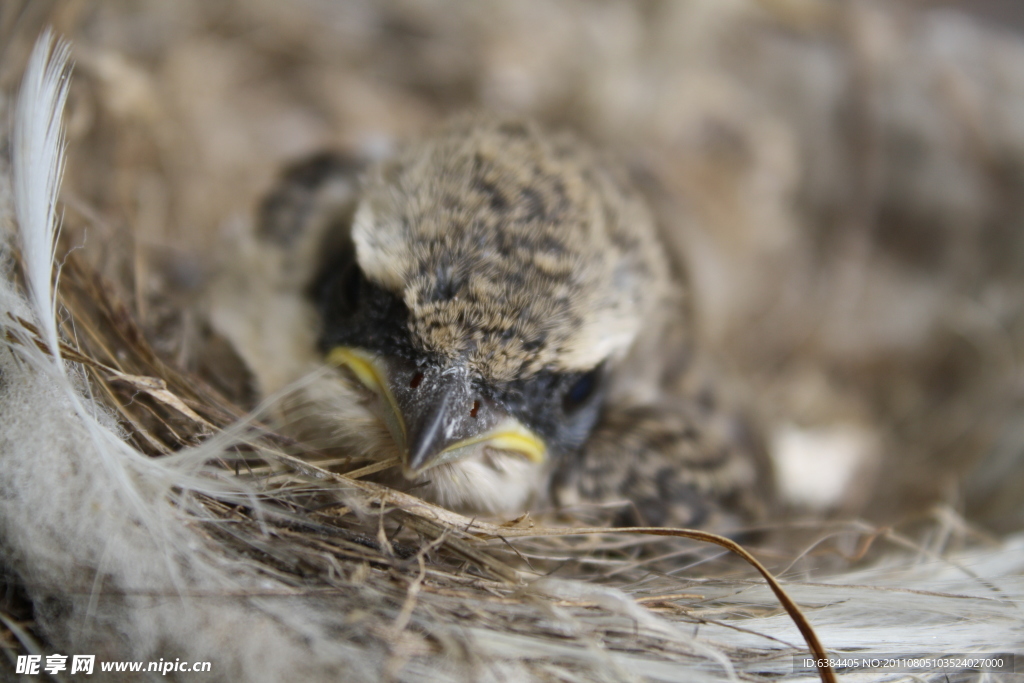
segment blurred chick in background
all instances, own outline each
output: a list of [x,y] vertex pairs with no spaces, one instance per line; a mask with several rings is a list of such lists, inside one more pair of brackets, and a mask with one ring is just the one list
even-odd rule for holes
[[685,285],[665,255],[648,209],[624,179],[570,135],[547,135],[529,121],[462,118],[388,159],[369,165],[327,152],[288,169],[262,206],[257,234],[214,295],[212,320],[250,366],[264,396],[281,392],[280,416],[290,432],[318,448],[397,465],[377,476],[387,483],[463,513],[509,515],[558,505],[613,504],[615,524],[707,525],[728,516],[757,514],[768,495],[771,477],[760,445],[739,420],[718,406],[709,385],[697,387]]

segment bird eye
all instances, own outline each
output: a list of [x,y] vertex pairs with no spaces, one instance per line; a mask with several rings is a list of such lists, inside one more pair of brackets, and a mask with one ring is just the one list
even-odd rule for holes
[[592,396],[597,388],[600,372],[600,366],[584,374],[573,383],[565,394],[563,400],[563,407],[566,412],[572,412],[583,406]]

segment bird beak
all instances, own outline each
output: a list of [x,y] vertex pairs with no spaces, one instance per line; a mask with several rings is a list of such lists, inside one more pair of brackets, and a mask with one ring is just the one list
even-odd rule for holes
[[381,416],[402,452],[405,477],[414,478],[431,468],[466,457],[484,447],[516,453],[535,463],[543,463],[546,457],[546,447],[542,439],[495,404],[477,394],[465,367],[455,366],[441,370],[421,370],[411,361],[380,356],[350,347],[337,347],[328,354],[328,363],[349,369],[359,382],[378,396]]

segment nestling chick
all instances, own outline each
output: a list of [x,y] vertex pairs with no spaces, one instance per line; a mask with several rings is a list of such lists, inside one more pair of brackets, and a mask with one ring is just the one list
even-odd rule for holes
[[547,136],[529,122],[466,118],[368,168],[337,155],[321,155],[290,169],[263,204],[258,236],[244,272],[222,286],[214,301],[213,324],[234,342],[267,394],[289,387],[282,409],[294,432],[317,445],[402,463],[388,482],[456,510],[509,515],[545,505],[630,500],[618,522],[699,524],[718,503],[733,496],[737,508],[750,508],[756,486],[766,478],[753,441],[746,442],[730,420],[682,393],[692,352],[682,286],[676,282],[647,208],[626,182],[571,136]]

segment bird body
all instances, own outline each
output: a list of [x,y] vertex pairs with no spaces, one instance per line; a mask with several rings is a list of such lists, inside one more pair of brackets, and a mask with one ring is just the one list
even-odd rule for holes
[[[750,454],[729,446],[727,437],[706,453],[710,423],[667,393],[676,358],[691,353],[683,283],[675,279],[646,204],[615,169],[570,135],[548,135],[532,122],[473,117],[457,120],[388,158],[365,167],[337,155],[320,155],[289,169],[264,202],[253,253],[262,264],[242,269],[260,275],[235,277],[233,291],[250,297],[262,286],[261,304],[239,304],[235,295],[215,297],[213,321],[236,345],[267,393],[292,385],[281,407],[292,430],[304,439],[354,454],[400,462],[401,475],[381,475],[389,482],[459,511],[508,515],[556,503],[633,499],[624,520],[690,523],[705,514],[703,502],[755,484],[759,470]],[[288,309],[289,324],[267,322],[272,300]],[[633,427],[644,428],[648,441],[627,436]],[[289,359],[269,357],[270,349],[284,350]],[[639,405],[637,397],[656,397],[652,405]]]

